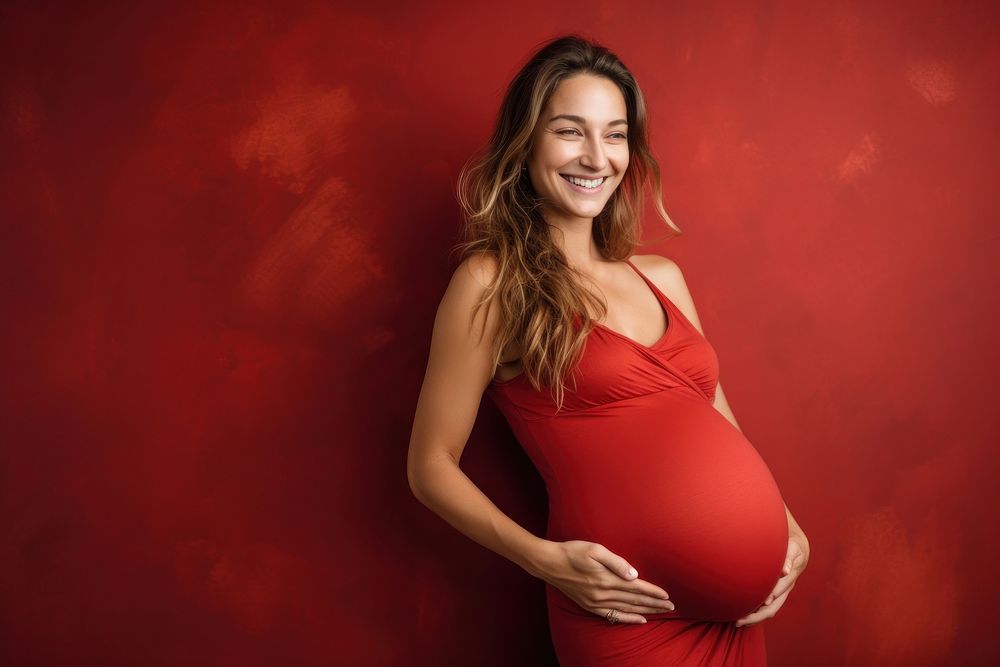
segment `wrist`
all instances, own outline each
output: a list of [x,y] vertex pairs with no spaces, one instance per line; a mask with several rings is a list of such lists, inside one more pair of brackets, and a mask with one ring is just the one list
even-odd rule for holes
[[522,566],[528,573],[540,579],[547,580],[546,576],[549,571],[549,565],[552,561],[556,550],[559,547],[557,542],[542,538],[538,538],[531,545],[524,555]]
[[804,561],[808,561],[810,553],[810,548],[808,539],[801,530],[793,530],[789,532],[789,539],[796,541],[800,548],[804,557]]

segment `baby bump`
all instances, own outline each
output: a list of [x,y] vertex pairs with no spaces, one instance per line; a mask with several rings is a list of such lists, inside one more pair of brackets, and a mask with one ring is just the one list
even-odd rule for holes
[[[748,439],[707,402],[666,393],[657,400],[618,405],[601,419],[584,419],[579,432],[546,449],[555,479],[550,485],[549,539],[597,541],[635,565],[641,578],[667,589],[677,611],[650,615],[646,618],[675,617],[720,621],[736,619],[759,607],[780,576],[787,545],[787,522],[781,495],[768,468]],[[562,425],[563,436],[573,432]]]

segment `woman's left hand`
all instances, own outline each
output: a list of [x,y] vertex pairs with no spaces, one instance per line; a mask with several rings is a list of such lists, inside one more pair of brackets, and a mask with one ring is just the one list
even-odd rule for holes
[[774,616],[782,606],[800,574],[805,568],[808,558],[808,548],[804,538],[797,535],[790,535],[782,575],[778,580],[774,588],[765,601],[759,608],[746,616],[736,621],[736,628],[754,624]]

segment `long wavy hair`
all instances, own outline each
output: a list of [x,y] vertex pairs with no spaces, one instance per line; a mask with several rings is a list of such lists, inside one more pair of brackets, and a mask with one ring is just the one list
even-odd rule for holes
[[[588,304],[602,320],[608,308],[596,295],[580,286],[585,277],[569,265],[541,213],[543,202],[533,189],[526,166],[534,130],[559,82],[583,72],[608,78],[622,91],[627,109],[629,162],[621,183],[592,224],[595,244],[606,261],[628,259],[640,243],[643,202],[648,182],[653,185],[655,208],[676,236],[682,233],[663,208],[659,166],[650,149],[644,97],[635,79],[619,58],[608,49],[575,33],[558,37],[542,45],[509,83],[501,104],[489,143],[464,165],[458,177],[457,196],[464,219],[463,239],[454,249],[461,260],[484,252],[496,259],[497,271],[471,317],[483,306],[499,308],[498,328],[493,339],[494,371],[510,346],[520,347],[523,371],[534,388],[549,387],[560,410],[564,399],[567,378],[578,362],[593,324]],[[582,326],[574,327],[578,317]]]

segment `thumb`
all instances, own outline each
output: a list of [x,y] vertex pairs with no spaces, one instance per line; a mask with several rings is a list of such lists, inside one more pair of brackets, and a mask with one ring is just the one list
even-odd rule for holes
[[635,579],[638,575],[637,570],[633,567],[623,558],[604,548],[601,548],[598,560],[606,567],[619,576],[627,580]]
[[630,580],[635,579],[638,575],[637,570],[633,567],[623,558],[617,557],[619,563],[615,571],[626,580]]

